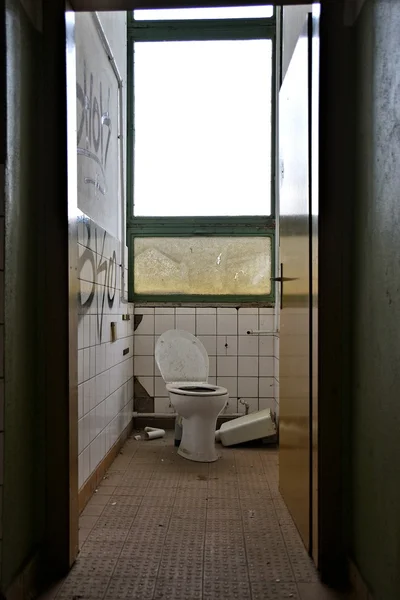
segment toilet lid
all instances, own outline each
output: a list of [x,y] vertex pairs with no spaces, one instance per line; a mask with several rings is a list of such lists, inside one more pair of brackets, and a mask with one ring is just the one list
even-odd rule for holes
[[155,354],[156,361],[162,376],[166,383],[175,382],[208,382],[209,362],[208,355],[203,345],[198,338],[185,331],[177,330],[169,330],[161,335],[156,343]]

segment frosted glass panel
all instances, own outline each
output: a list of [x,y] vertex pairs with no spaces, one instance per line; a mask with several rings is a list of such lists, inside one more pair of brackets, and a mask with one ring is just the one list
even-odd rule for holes
[[272,40],[234,40],[230,41],[204,41],[135,43],[135,119],[134,216],[230,216],[269,215],[271,211],[271,90]]
[[273,5],[265,5],[262,6],[226,7],[196,8],[182,9],[160,9],[134,10],[134,20],[181,20],[204,19],[221,19],[244,18],[268,18],[273,16]]
[[266,237],[202,237],[170,238],[135,238],[134,243],[134,290],[136,294],[158,295],[171,294],[219,295],[265,295],[271,292],[271,239]]

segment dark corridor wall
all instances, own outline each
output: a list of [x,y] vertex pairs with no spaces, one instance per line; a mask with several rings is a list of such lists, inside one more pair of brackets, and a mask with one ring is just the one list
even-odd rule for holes
[[[45,488],[43,476],[44,410],[43,394],[38,394],[38,304],[39,272],[38,239],[40,235],[41,205],[39,158],[42,135],[40,126],[41,64],[41,36],[18,0],[6,0],[6,38],[7,42],[6,65],[7,107],[6,188],[5,293],[5,423],[3,522],[3,547],[1,587],[4,592],[19,572],[34,554],[43,538],[44,494]],[[41,3],[29,2],[30,10]]]
[[400,0],[367,0],[356,25],[357,49],[357,107],[356,136],[357,150],[354,254],[353,357],[352,414],[351,429],[352,485],[352,517],[351,548],[354,559],[376,600],[396,600],[400,595],[400,287]]

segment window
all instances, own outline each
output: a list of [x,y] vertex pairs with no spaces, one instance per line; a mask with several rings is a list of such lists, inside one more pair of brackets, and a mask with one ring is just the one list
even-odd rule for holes
[[138,10],[130,14],[128,21],[128,176],[127,236],[129,249],[130,301],[138,302],[271,302],[273,298],[271,283],[274,261],[274,95],[275,23],[273,7],[268,6],[196,9]]

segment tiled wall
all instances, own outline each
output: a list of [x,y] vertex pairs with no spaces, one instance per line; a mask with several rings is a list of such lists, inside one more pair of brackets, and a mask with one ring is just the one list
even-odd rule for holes
[[[133,305],[123,300],[121,291],[120,242],[108,234],[88,218],[82,217],[78,227],[79,272],[78,331],[78,400],[79,486],[80,488],[117,440],[132,418],[133,404]],[[112,342],[111,333],[111,323],[116,323],[116,340]],[[129,314],[129,320],[123,320],[121,316]]]
[[135,409],[139,412],[174,413],[173,409],[170,405],[164,382],[155,362],[154,351],[156,340],[164,331],[175,328],[185,330],[197,336],[203,343],[209,355],[210,363],[209,382],[226,387],[230,396],[229,404],[224,411],[229,414],[245,413],[245,403],[249,404],[249,413],[269,407],[277,412],[277,362],[275,357],[278,351],[275,335],[248,335],[246,331],[260,329],[274,332],[275,324],[274,308],[145,308],[135,307],[134,365],[135,383]]
[[[78,307],[78,398],[79,489],[81,488],[131,421],[133,409],[133,306],[125,300],[129,271],[125,269],[125,285],[123,285],[122,269],[127,266],[127,253],[125,247],[125,262],[121,257],[123,233],[125,229],[125,214],[122,208],[121,189],[114,184],[119,172],[119,156],[118,127],[125,128],[126,106],[126,13],[99,13],[100,20],[123,82],[122,90],[123,122],[110,110],[111,127],[105,134],[111,133],[110,144],[110,154],[107,159],[107,169],[103,163],[105,187],[97,202],[88,202],[84,182],[78,180],[78,206],[83,213],[78,225],[78,241],[79,259],[78,272],[79,284]],[[82,76],[82,63],[93,80],[93,94],[98,94],[98,105],[105,107],[107,92],[117,94],[117,79],[110,73],[109,60],[98,38],[90,14],[76,14],[77,62],[77,77]],[[88,153],[91,157],[97,151],[94,145],[95,120],[93,115],[93,147],[89,145]],[[116,328],[116,340],[112,341],[111,332],[112,322]],[[109,223],[108,214],[112,215],[113,223]],[[129,315],[130,320],[123,320],[123,315]],[[121,157],[125,165],[125,149]],[[84,147],[85,141],[83,137],[79,144]],[[85,91],[85,80],[80,87]],[[109,234],[115,230],[115,236]]]

